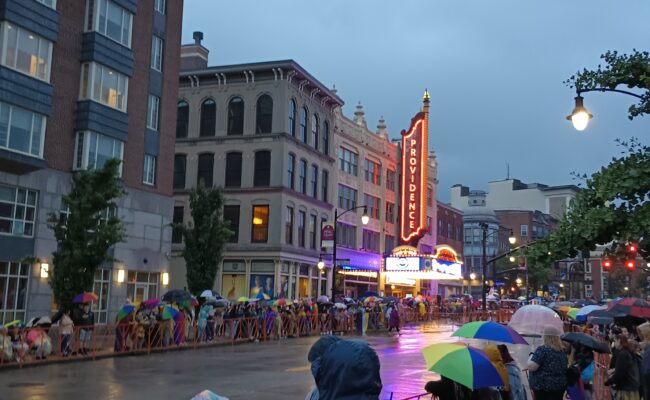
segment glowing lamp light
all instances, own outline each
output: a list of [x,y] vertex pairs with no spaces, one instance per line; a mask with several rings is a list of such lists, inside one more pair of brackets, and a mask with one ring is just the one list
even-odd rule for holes
[[522,284],[522,280],[521,278],[517,278],[516,281],[516,282],[518,285]]
[[395,285],[391,285],[391,289],[394,290],[395,290]]
[[261,218],[255,217],[253,219],[253,224],[256,225],[261,225],[263,224],[263,220]]
[[516,260],[514,256],[510,256],[509,259],[510,262],[515,262]]
[[164,286],[168,286],[169,284],[169,273],[165,272],[163,272],[162,275],[162,285]]
[[625,288],[624,286],[624,291],[626,291],[626,293],[629,289],[630,288],[626,286]]
[[368,216],[367,209],[368,208],[364,207],[364,212],[361,218],[361,221],[363,225],[367,225],[369,223],[370,217]]
[[636,263],[635,260],[626,260],[625,262],[625,266],[628,270],[632,270],[636,267]]
[[40,263],[40,277],[44,279],[47,279],[49,276],[49,265],[47,262],[44,262]]
[[583,105],[583,97],[578,95],[575,99],[575,106],[571,114],[565,118],[571,121],[574,127],[577,131],[581,131],[585,130],[589,122],[593,117],[587,110]]
[[516,237],[514,235],[512,230],[511,229],[510,234],[508,240],[511,245],[514,245],[516,242]]
[[324,262],[322,258],[323,257],[319,258],[317,265],[318,269],[321,270],[325,267],[325,266]]
[[473,280],[477,279],[476,278],[476,274],[475,273],[471,273],[470,275],[470,279]]
[[118,269],[117,278],[117,282],[119,283],[123,283],[125,280],[125,270],[123,269]]
[[559,286],[561,287],[559,288],[564,288],[564,284],[562,283],[561,282]]

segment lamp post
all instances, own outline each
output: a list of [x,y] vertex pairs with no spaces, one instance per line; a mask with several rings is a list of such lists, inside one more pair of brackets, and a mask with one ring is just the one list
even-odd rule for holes
[[470,280],[469,285],[469,293],[471,297],[473,286],[473,282],[476,278],[476,274],[472,272],[469,276]]
[[[492,232],[493,233],[488,234],[489,225],[483,222],[478,224],[482,231],[482,304],[483,310],[487,310],[487,306],[486,293],[487,285],[486,280],[487,276],[487,263],[488,265],[486,248],[487,246],[487,238],[506,229],[499,227]],[[516,240],[511,229],[509,229],[510,234],[508,239],[510,244],[515,244]]]
[[[364,206],[358,206],[347,209],[339,214],[337,206],[335,207],[334,218],[334,223],[333,230],[334,228],[332,258],[333,256],[332,265],[333,278],[332,287],[332,301],[335,301],[338,290],[337,285],[337,275],[338,271],[337,260],[337,222],[340,217],[345,214],[349,212],[354,211],[363,207],[364,211],[361,219],[362,225],[367,225],[369,221],[369,217],[367,214],[367,206],[363,205]],[[319,269],[322,262],[322,259],[319,259]]]
[[613,92],[625,94],[639,99],[643,99],[643,96],[627,91],[615,89],[603,88],[599,88],[595,89],[576,89],[575,106],[572,112],[566,119],[572,122],[575,129],[579,131],[584,131],[587,127],[589,122],[593,117],[583,105],[583,98],[580,94],[584,93],[597,91],[600,92]]

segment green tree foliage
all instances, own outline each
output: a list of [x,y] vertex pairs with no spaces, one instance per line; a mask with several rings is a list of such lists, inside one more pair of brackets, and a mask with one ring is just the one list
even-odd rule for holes
[[632,54],[619,54],[615,51],[609,51],[600,56],[605,63],[604,67],[600,65],[596,70],[589,70],[585,69],[572,76],[565,82],[571,87],[575,87],[578,91],[582,90],[615,89],[621,86],[625,86],[631,88],[644,90],[646,92],[640,94],[642,97],[638,103],[629,107],[629,119],[630,119],[650,113],[650,54],[647,52],[641,52],[634,50]]
[[125,194],[118,181],[120,161],[114,159],[107,162],[102,169],[76,172],[73,176],[71,190],[62,199],[62,209],[67,211],[50,213],[48,217],[48,226],[53,230],[58,249],[53,253],[53,269],[50,273],[49,283],[53,290],[55,298],[61,310],[69,308],[75,295],[92,290],[95,272],[101,264],[112,259],[108,254],[110,247],[123,240],[124,236],[123,224],[116,214],[117,206],[115,201]]
[[190,203],[192,222],[185,224],[175,224],[174,228],[180,230],[183,236],[185,247],[182,254],[186,264],[186,276],[189,290],[193,293],[199,293],[203,290],[212,288],[216,278],[217,266],[222,257],[223,247],[233,233],[227,226],[227,222],[223,220],[223,196],[220,188],[207,188],[201,183],[198,187],[194,188],[190,194]]

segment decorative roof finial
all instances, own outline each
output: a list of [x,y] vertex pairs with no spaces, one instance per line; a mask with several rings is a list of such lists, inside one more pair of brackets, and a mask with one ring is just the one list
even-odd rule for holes
[[378,122],[377,129],[377,133],[379,134],[383,134],[387,133],[385,121],[383,115],[382,115],[379,120]]
[[365,113],[363,109],[363,107],[360,101],[359,101],[356,107],[356,111],[354,113],[355,117],[354,118],[354,122],[358,124],[358,125],[367,126],[366,123],[365,116],[364,118]]

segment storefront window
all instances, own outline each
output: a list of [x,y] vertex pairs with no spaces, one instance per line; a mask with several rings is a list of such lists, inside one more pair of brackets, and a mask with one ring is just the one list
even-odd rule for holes
[[111,270],[105,269],[99,269],[95,271],[93,287],[93,293],[98,296],[98,301],[92,303],[92,310],[95,315],[95,322],[99,324],[106,324],[107,322],[108,301],[109,297],[110,279],[110,274]]
[[0,325],[13,321],[17,319],[24,320],[30,265],[25,263],[7,262],[0,262]]
[[158,297],[158,285],[160,277],[160,273],[146,272],[128,271],[127,292],[127,298],[134,304],[138,305],[145,300]]

